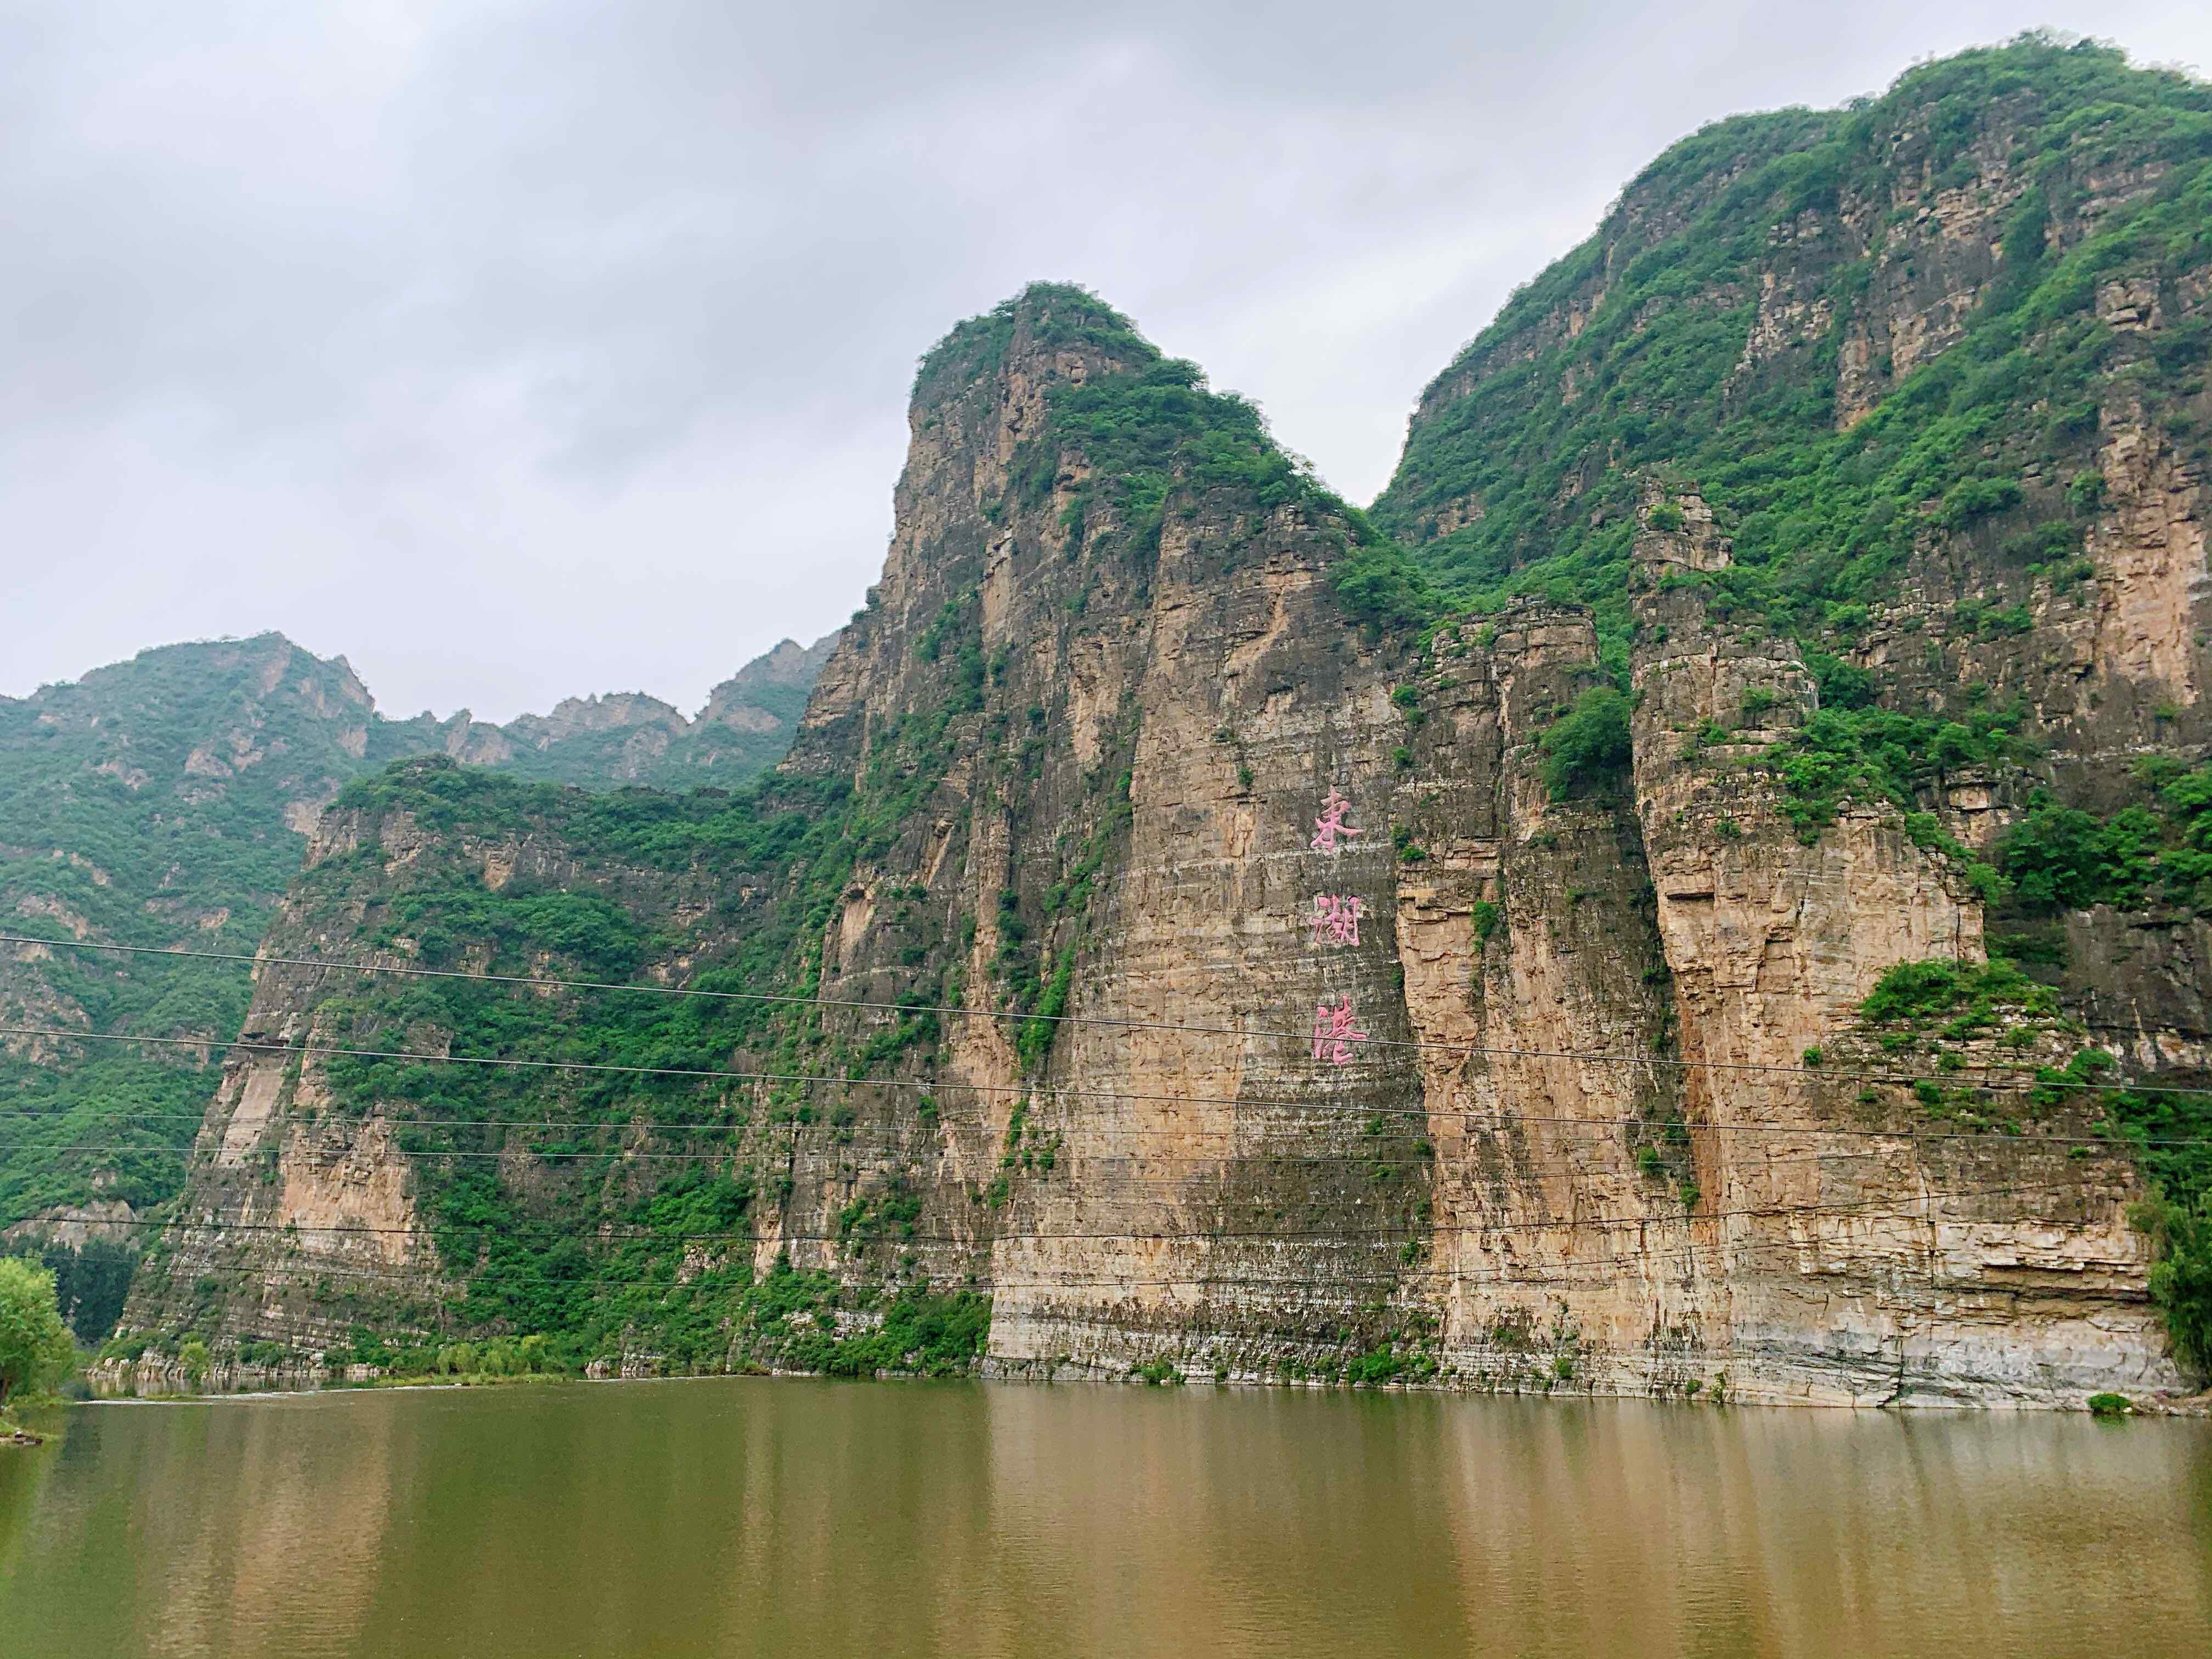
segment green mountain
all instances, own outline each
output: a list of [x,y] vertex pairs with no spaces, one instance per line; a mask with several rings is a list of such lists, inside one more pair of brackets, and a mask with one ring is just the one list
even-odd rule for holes
[[[955,328],[921,362],[888,561],[776,770],[733,794],[597,793],[420,758],[344,786],[266,936],[286,954],[483,971],[542,984],[273,968],[258,980],[241,1030],[295,1050],[234,1055],[193,1152],[187,1199],[133,1288],[112,1380],[167,1379],[194,1334],[236,1377],[451,1363],[477,1342],[618,1374],[748,1367],[1386,1381],[1709,1399],[2079,1405],[2096,1392],[2177,1393],[2212,1368],[2212,572],[2206,568],[2212,89],[2094,47],[2029,39],[1914,70],[1878,100],[1720,123],[1647,168],[1590,240],[1527,288],[1422,396],[1396,479],[1366,515],[1334,499],[1273,441],[1257,415],[1082,290],[1043,283]],[[632,703],[569,710],[574,730],[623,754],[658,716]]]
[[[641,695],[573,701],[501,727],[457,717],[387,720],[345,661],[320,659],[273,633],[246,641],[164,647],[21,699],[0,699],[0,932],[251,955],[321,812],[347,782],[409,754],[447,753],[523,776],[584,787],[740,783],[781,757],[835,635],[806,650],[787,641],[717,688],[696,721]],[[0,945],[0,1024],[132,1033],[179,1041],[164,1050],[57,1042],[37,1036],[0,1036],[0,1217],[10,1220],[70,1206],[112,1217],[159,1203],[178,1189],[185,1145],[215,1081],[209,1044],[236,1033],[251,988],[241,966]]]
[[1648,480],[1693,483],[1734,542],[1727,600],[1832,656],[1863,641],[1869,612],[1940,549],[1970,549],[1987,564],[1986,628],[2014,628],[2022,604],[2085,581],[2084,539],[2106,495],[2098,458],[2118,425],[2140,426],[2192,467],[2206,455],[2205,369],[2212,331],[2203,283],[2212,252],[2212,87],[2173,72],[2132,68],[2117,49],[2028,39],[1912,69],[1882,95],[1828,112],[1795,109],[1725,119],[1678,143],[1632,180],[1592,237],[1524,287],[1421,395],[1398,471],[1371,511],[1452,606],[1491,607],[1521,594],[1592,606],[1612,661],[1625,665],[1635,513]]

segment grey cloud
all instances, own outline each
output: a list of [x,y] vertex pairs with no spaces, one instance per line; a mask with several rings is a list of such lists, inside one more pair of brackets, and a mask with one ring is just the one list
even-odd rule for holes
[[1418,389],[1510,290],[1585,233],[1626,177],[1673,137],[1730,111],[1875,90],[1913,58],[2047,21],[2118,37],[2147,60],[2204,60],[2212,26],[2194,6],[1825,5],[1088,6],[440,3],[123,5],[0,9],[0,214],[15,232],[0,271],[0,490],[9,508],[0,570],[0,692],[18,693],[161,640],[273,627],[356,663],[386,706],[509,715],[575,692],[640,687],[686,703],[782,634],[812,638],[854,606],[881,557],[913,360],[945,327],[1037,276],[1085,282],[1268,410],[1279,434],[1355,498],[1380,488]]

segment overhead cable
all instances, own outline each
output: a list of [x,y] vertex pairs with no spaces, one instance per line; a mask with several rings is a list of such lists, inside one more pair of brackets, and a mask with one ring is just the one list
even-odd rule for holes
[[[1140,1020],[1096,1015],[1056,1015],[959,1006],[564,979],[314,958],[143,946],[0,933],[0,944],[282,966],[416,978],[457,980],[543,989],[556,988],[707,999],[716,1000],[1031,1022],[1310,1042],[1311,1032]],[[1443,1053],[1468,1056],[1577,1060],[1675,1069],[1817,1076],[1836,1080],[1893,1084],[1942,1080],[1759,1062],[1682,1059],[1591,1051],[1535,1049],[1370,1036],[1360,1040],[1366,1048]],[[2203,1093],[2207,1091],[2156,1085],[2083,1082],[2077,1086],[2151,1092]]]

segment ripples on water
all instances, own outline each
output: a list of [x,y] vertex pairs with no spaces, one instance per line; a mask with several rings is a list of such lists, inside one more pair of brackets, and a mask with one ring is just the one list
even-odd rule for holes
[[2212,1652],[2212,1425],[2031,1415],[1881,1414],[1276,1391],[727,1381],[368,1394],[76,1410],[58,1447],[0,1455],[0,1651],[51,1659],[140,1654],[253,1659],[429,1656],[1110,1655],[2148,1655]]

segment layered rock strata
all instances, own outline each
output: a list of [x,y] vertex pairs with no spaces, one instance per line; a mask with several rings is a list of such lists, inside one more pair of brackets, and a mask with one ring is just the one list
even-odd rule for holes
[[[1090,301],[1036,289],[926,365],[884,578],[823,669],[785,775],[858,802],[850,873],[817,902],[800,872],[744,874],[702,854],[672,880],[598,854],[557,824],[443,829],[394,807],[332,813],[270,948],[407,963],[416,942],[386,921],[421,870],[599,896],[655,941],[642,977],[678,986],[786,920],[816,1002],[781,1050],[842,1082],[798,1115],[774,1081],[729,1085],[731,1166],[759,1180],[744,1244],[755,1273],[821,1270],[860,1291],[918,1278],[990,1294],[989,1368],[1007,1374],[1409,1375],[1455,1384],[1831,1402],[2075,1403],[2088,1392],[2179,1388],[2145,1291],[2146,1245],[2124,1223],[2137,1181],[2129,1161],[2091,1139],[1926,1135],[1905,1091],[1807,1073],[1808,1049],[1894,1073],[1856,1010],[1895,963],[1984,954],[1979,900],[1889,809],[1856,808],[1806,842],[1755,760],[1814,707],[1813,679],[1786,641],[1730,630],[1676,574],[1724,568],[1729,550],[1693,495],[1638,538],[1632,781],[1561,793],[1546,781],[1541,735],[1604,673],[1588,613],[1536,604],[1442,632],[1422,650],[1360,625],[1334,581],[1358,530],[1329,498],[1172,463],[1156,501],[1100,467],[1111,429],[1069,421],[1071,390],[1158,371],[1157,356]],[[314,1060],[236,1058],[204,1132],[168,1272],[143,1286],[131,1322],[333,1340],[364,1316],[317,1282],[354,1267],[392,1323],[435,1328],[453,1284],[392,1138],[420,1100],[322,1109]],[[360,1018],[358,982],[274,965],[261,971],[248,1034],[293,1041]],[[489,1153],[515,1201],[557,1206],[570,1182],[512,1138]],[[599,1192],[650,1192],[653,1165],[632,1160],[596,1177]],[[769,1036],[728,1050],[730,1070],[775,1069]],[[545,1018],[567,1018],[587,994],[545,989]],[[901,1206],[904,1234],[854,1221]],[[641,1117],[628,1150],[664,1146]]]

